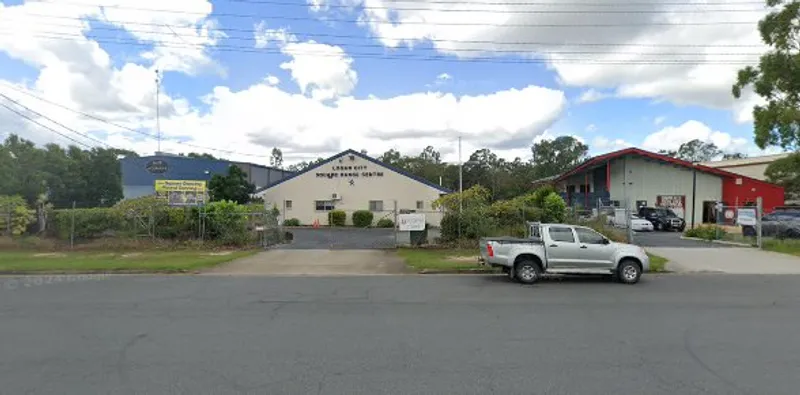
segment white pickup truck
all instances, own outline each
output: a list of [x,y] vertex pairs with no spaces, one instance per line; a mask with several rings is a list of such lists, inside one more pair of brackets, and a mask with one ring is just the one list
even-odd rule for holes
[[573,225],[528,223],[528,238],[499,237],[495,238],[482,238],[480,242],[481,262],[492,267],[500,267],[514,280],[528,284],[534,283],[544,274],[602,274],[611,276],[622,283],[633,284],[638,282],[643,272],[649,271],[649,257],[641,247],[629,244],[613,242],[591,228]]

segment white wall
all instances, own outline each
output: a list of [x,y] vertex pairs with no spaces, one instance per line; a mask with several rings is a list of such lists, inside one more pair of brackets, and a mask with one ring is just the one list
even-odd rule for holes
[[[652,207],[656,205],[658,195],[685,195],[685,213],[684,218],[687,222],[687,226],[691,224],[692,195],[692,169],[677,166],[654,160],[648,160],[635,156],[629,156],[624,159],[620,158],[613,160],[611,164],[611,187],[610,196],[611,200],[619,200],[622,207],[626,191],[629,207],[634,208],[637,200],[646,200],[648,206]],[[703,201],[718,201],[722,199],[722,177],[702,172],[696,172],[696,191],[695,224],[702,224]],[[627,168],[627,192],[623,186],[623,168]]]
[[[315,210],[315,200],[331,200],[332,194],[337,193],[341,199],[334,202],[335,209],[347,211],[347,223],[352,225],[352,212],[359,210],[370,210],[369,201],[383,201],[383,212],[374,212],[374,221],[384,217],[394,221],[395,200],[398,210],[407,209],[426,214],[426,221],[433,226],[439,226],[442,213],[433,209],[431,205],[443,192],[437,189],[355,155],[354,160],[350,160],[350,155],[345,155],[340,158],[268,189],[257,194],[262,197],[268,205],[275,205],[281,210],[283,219],[296,218],[304,225],[312,224],[317,219],[321,225],[328,225],[327,212]],[[417,201],[422,201],[423,209],[417,209]],[[286,208],[285,201],[291,201],[291,208]]]

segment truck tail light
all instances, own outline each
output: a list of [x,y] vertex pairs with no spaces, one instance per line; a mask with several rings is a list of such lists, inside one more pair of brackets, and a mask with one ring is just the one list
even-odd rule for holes
[[494,257],[493,248],[491,244],[487,244],[487,252],[489,257]]

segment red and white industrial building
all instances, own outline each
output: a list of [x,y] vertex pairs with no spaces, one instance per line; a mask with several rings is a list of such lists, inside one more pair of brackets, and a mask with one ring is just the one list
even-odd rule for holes
[[715,208],[718,202],[730,207],[754,205],[758,197],[762,198],[764,212],[769,212],[784,204],[784,188],[768,182],[729,171],[686,161],[636,148],[628,148],[594,157],[551,181],[560,190],[570,206],[597,207],[599,201],[609,205],[623,207],[657,206],[670,208],[690,224],[714,222],[716,214]]

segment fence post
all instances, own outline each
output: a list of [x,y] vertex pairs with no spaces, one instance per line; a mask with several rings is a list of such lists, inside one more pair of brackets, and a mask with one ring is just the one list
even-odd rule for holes
[[760,250],[763,244],[762,235],[762,221],[761,219],[763,211],[763,201],[761,197],[757,197],[756,214],[756,229],[757,245]]
[[70,249],[74,249],[75,224],[75,217],[76,203],[77,202],[73,201],[71,213],[70,240]]
[[397,200],[393,200],[393,212],[394,232],[395,244],[395,248],[397,248],[399,243],[398,238],[399,229],[398,216],[398,207]]

